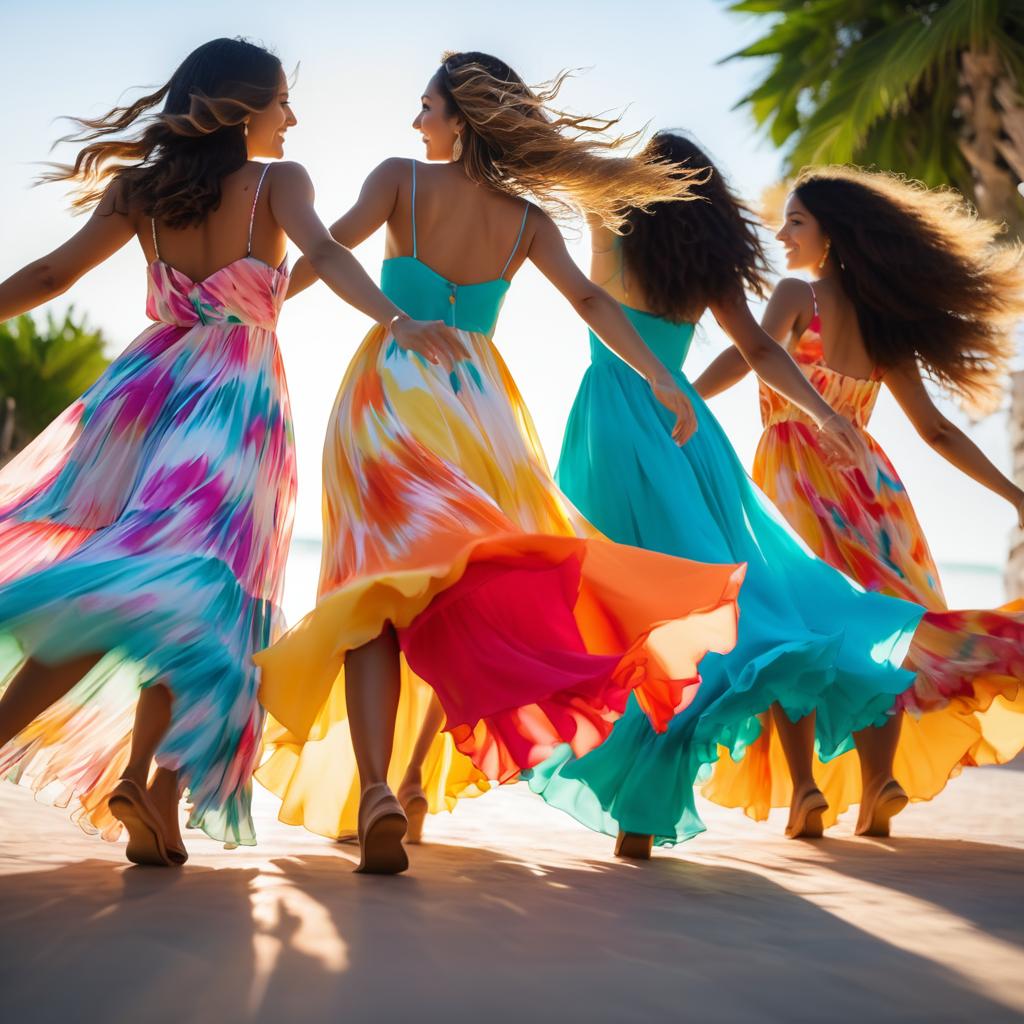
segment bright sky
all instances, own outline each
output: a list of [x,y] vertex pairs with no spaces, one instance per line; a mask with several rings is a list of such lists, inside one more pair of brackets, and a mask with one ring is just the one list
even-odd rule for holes
[[[104,0],[21,4],[0,0],[7,85],[0,104],[6,139],[0,157],[3,232],[0,278],[57,245],[76,227],[57,186],[29,187],[53,140],[64,132],[58,115],[102,113],[131,87],[162,85],[189,50],[215,36],[241,34],[271,46],[289,69],[301,63],[291,97],[300,123],[289,133],[287,157],[305,164],[318,187],[318,209],[328,223],[347,208],[367,172],[387,156],[422,156],[418,134],[410,129],[420,94],[444,49],[478,49],[499,54],[530,80],[542,80],[567,67],[588,69],[563,90],[565,106],[587,113],[626,107],[626,126],[683,127],[694,132],[743,194],[754,199],[778,177],[779,157],[755,132],[747,114],[731,110],[755,72],[744,63],[716,64],[755,34],[758,24],[727,15],[720,0],[693,0],[672,4],[647,0],[521,1],[514,5],[472,2],[385,0],[376,4],[295,0],[288,4],[245,4],[211,0],[152,5]],[[320,451],[329,410],[346,364],[369,324],[321,285],[286,307],[279,328],[294,409],[300,478],[297,536],[320,533]],[[514,282],[495,337],[535,418],[552,465],[557,457],[566,416],[587,360],[587,330],[555,291],[528,264]],[[884,395],[871,426],[907,484],[936,556],[946,562],[1002,563],[1013,518],[1010,508],[956,472],[922,444],[891,401]],[[133,244],[86,277],[54,305],[72,304],[105,332],[115,353],[144,328],[145,273],[141,251]],[[748,468],[759,432],[755,386],[752,379],[712,404]],[[970,434],[1003,469],[1009,465],[1005,415],[971,428]],[[696,346],[686,369],[692,378],[727,342],[712,323]],[[378,235],[357,253],[376,276],[384,241]],[[586,249],[578,236],[572,251],[585,267]]]

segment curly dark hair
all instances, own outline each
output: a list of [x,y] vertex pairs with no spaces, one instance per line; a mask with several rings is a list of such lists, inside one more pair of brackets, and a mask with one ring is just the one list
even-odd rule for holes
[[867,353],[882,371],[915,363],[969,407],[982,412],[998,403],[1013,349],[1010,336],[1012,325],[1024,315],[1024,247],[997,244],[1003,226],[981,219],[960,195],[951,189],[931,189],[898,175],[839,166],[805,168],[798,176],[792,190],[829,238],[839,283],[854,306]]
[[759,221],[752,211],[735,195],[706,153],[692,140],[676,132],[660,131],[652,137],[643,153],[649,158],[667,161],[694,170],[704,169],[703,178],[690,186],[696,202],[658,204],[645,211],[632,207],[626,214],[627,225],[620,243],[625,270],[641,285],[645,300],[653,313],[676,322],[696,320],[708,305],[746,289],[761,297],[768,295],[770,267],[758,230]]
[[572,115],[552,106],[569,73],[563,72],[547,83],[531,87],[504,61],[485,52],[446,52],[433,79],[446,104],[448,115],[459,113],[464,120],[462,164],[467,175],[476,182],[515,196],[530,196],[555,217],[581,210],[600,219],[613,230],[620,229],[625,206],[649,208],[651,204],[693,199],[690,184],[698,176],[649,156],[609,159],[603,154],[617,151],[634,143],[638,134],[613,134],[621,119],[596,115]]
[[[112,182],[121,183],[120,201],[130,209],[177,228],[198,224],[220,204],[222,178],[243,166],[247,159],[243,122],[247,115],[269,107],[278,94],[281,61],[265,48],[241,39],[217,38],[197,48],[182,62],[165,86],[127,106],[116,107],[96,119],[71,118],[80,130],[58,141],[84,144],[72,165],[60,165],[42,176],[43,181],[73,181],[80,187],[72,205],[79,210],[94,207]],[[144,127],[133,136],[114,138],[143,119]],[[151,112],[163,100],[162,111]]]

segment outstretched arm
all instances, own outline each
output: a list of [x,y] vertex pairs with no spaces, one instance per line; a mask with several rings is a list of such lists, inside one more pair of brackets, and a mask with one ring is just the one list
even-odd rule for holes
[[657,358],[632,326],[618,304],[601,288],[586,277],[570,256],[560,233],[552,220],[540,211],[531,209],[531,217],[537,217],[536,227],[527,256],[572,305],[574,309],[610,349],[648,381],[655,395],[678,419],[672,435],[678,443],[683,444],[696,429],[696,420],[690,403],[668,370]]
[[787,351],[757,324],[742,292],[737,291],[734,297],[710,307],[717,321],[732,339],[741,358],[771,387],[811,417],[819,427],[825,445],[834,456],[856,459],[862,450],[863,443],[857,431],[847,419],[833,410],[803,374]]
[[[807,284],[795,279],[783,279],[776,287],[767,305],[762,321],[763,330],[780,344],[784,343],[794,330],[806,299]],[[734,346],[727,349],[716,358],[694,382],[695,388],[706,400],[737,384],[752,368],[756,369],[739,346]]]
[[1010,503],[1017,510],[1019,524],[1024,528],[1024,491],[1002,473],[997,468],[965,433],[940,412],[933,402],[924,385],[920,371],[915,365],[887,372],[883,380],[923,440],[951,464],[968,476]]
[[396,338],[403,347],[417,351],[432,362],[439,362],[447,366],[466,355],[456,333],[439,321],[413,321],[383,294],[349,250],[335,241],[315,212],[313,184],[304,168],[294,163],[283,163],[276,166],[271,182],[270,201],[271,211],[277,222],[308,259],[314,271],[345,301],[378,323],[390,323]]
[[118,210],[120,184],[116,182],[110,186],[85,225],[65,243],[50,253],[32,262],[0,284],[0,322],[10,319],[58,296],[66,291],[89,270],[106,260],[128,242],[136,232],[133,220],[127,213]]
[[[358,246],[383,225],[392,216],[399,192],[399,186],[402,175],[408,175],[408,161],[391,158],[375,168],[365,180],[355,204],[330,227],[330,234],[339,244],[349,249]],[[287,298],[291,298],[303,291],[317,280],[318,276],[311,262],[304,255],[296,264],[290,276]]]

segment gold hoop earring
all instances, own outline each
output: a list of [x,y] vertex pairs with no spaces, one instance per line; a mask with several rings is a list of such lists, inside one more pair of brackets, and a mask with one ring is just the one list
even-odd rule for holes
[[461,133],[457,132],[455,138],[452,149],[452,161],[456,162],[460,160],[463,153],[463,145],[461,137]]
[[818,265],[818,269],[823,269],[825,266],[829,258],[831,246],[830,240],[826,239],[824,251],[823,255]]

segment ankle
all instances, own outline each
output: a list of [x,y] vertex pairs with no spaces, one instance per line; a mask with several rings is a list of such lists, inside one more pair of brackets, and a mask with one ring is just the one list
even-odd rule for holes
[[129,764],[121,774],[121,778],[131,781],[143,789],[147,789],[149,782],[149,775],[148,771],[140,766]]
[[881,772],[867,777],[862,777],[862,799],[872,798],[878,795],[887,787],[893,784],[897,784],[895,779],[891,772]]
[[813,777],[808,778],[793,782],[793,794],[794,800],[801,799],[809,794],[819,790],[819,786]]

